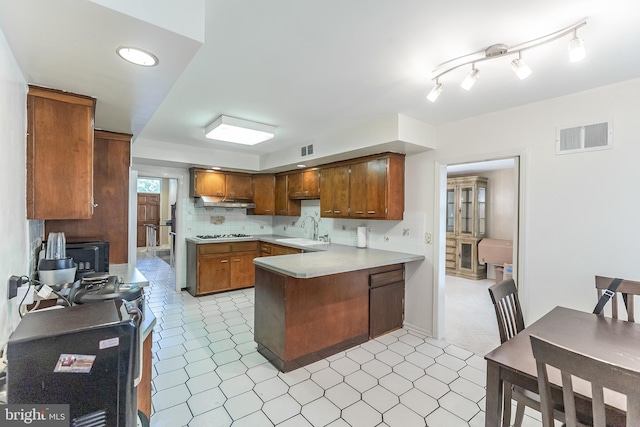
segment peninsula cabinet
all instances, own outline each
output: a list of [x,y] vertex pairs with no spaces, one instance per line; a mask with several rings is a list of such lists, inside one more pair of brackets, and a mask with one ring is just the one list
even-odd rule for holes
[[320,197],[319,180],[319,170],[314,168],[315,169],[308,169],[301,172],[296,172],[288,174],[288,197],[294,199],[316,199]]
[[253,175],[253,190],[255,207],[252,213],[254,215],[275,215],[276,213],[275,203],[276,195],[276,177],[272,174]]
[[258,241],[243,241],[239,242],[203,244],[196,244],[192,242],[187,242],[187,289],[192,295],[196,296],[253,286],[255,279],[253,260],[257,255]]
[[275,205],[276,215],[285,216],[301,216],[301,200],[290,199],[288,195],[288,189],[289,175],[277,175],[275,182],[276,189],[275,190]]
[[396,154],[389,154],[382,158],[377,158],[351,164],[350,168],[351,172],[349,185],[350,203],[350,218],[397,220],[402,220],[404,211],[404,155]]
[[479,264],[478,257],[478,243],[485,237],[486,231],[487,178],[476,176],[448,178],[447,182],[446,217],[446,274],[463,277],[470,279],[486,279],[486,264]]
[[350,168],[347,164],[343,166],[339,166],[321,169],[320,174],[320,208],[321,216],[325,217],[342,218],[349,218],[349,184]]
[[27,97],[27,115],[26,162],[27,176],[26,195],[27,219],[91,219],[93,212],[93,142],[94,118],[96,99],[91,97],[29,85]]

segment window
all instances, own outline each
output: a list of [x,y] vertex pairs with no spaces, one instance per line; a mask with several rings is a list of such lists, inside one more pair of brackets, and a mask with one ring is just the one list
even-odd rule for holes
[[137,181],[137,193],[153,193],[157,194],[160,193],[161,185],[161,180],[154,178],[139,178]]

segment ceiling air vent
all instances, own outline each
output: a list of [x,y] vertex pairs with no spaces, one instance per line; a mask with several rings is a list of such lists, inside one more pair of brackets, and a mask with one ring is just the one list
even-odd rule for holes
[[556,141],[556,154],[565,154],[606,149],[612,148],[612,122],[610,121],[567,128],[558,129]]

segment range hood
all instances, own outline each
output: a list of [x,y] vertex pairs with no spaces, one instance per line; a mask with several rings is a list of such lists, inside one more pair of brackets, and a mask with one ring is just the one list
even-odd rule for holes
[[239,200],[229,199],[224,197],[206,196],[202,196],[200,197],[196,197],[194,203],[196,208],[205,207],[213,207],[236,208],[255,208],[255,203],[250,200]]

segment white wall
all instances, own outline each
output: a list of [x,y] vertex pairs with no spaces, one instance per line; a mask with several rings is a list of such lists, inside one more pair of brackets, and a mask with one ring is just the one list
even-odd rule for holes
[[[640,279],[640,271],[637,267],[637,233],[635,225],[640,204],[640,182],[636,173],[640,150],[638,126],[640,78],[613,85],[437,127],[438,150],[407,157],[407,194],[417,195],[407,199],[406,209],[431,213],[427,219],[426,231],[433,229],[437,236],[436,245],[445,239],[438,230],[440,225],[437,216],[441,210],[439,198],[434,192],[434,185],[439,185],[440,164],[497,158],[520,151],[523,155],[523,189],[521,210],[524,219],[519,268],[519,283],[526,323],[531,323],[558,304],[590,312],[595,304],[594,274]],[[555,154],[555,129],[567,124],[602,121],[613,118],[613,149],[560,156]],[[435,294],[434,283],[436,252],[429,252],[429,246],[426,252],[427,259],[409,282],[406,321],[432,331],[434,326],[430,310]]]
[[15,297],[11,302],[7,302],[7,280],[12,275],[29,275],[31,256],[29,237],[29,223],[26,219],[26,203],[25,199],[26,189],[26,145],[25,141],[26,129],[26,98],[27,86],[24,78],[7,43],[4,34],[0,28],[0,141],[2,154],[0,158],[0,200],[0,347],[4,346],[9,336],[19,321],[16,308]]

